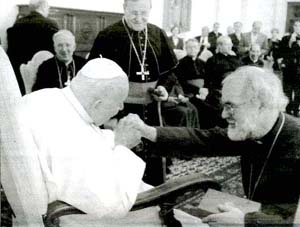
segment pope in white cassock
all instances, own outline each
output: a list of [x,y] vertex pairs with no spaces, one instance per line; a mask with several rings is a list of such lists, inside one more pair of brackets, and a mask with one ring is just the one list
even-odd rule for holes
[[[70,86],[62,89],[44,89],[30,94],[23,97],[18,116],[21,120],[24,127],[28,127],[38,148],[38,154],[48,195],[48,203],[57,200],[63,201],[87,213],[87,215],[73,215],[61,217],[61,226],[160,226],[160,220],[158,214],[159,208],[155,207],[128,213],[134,203],[138,193],[149,187],[141,181],[145,167],[145,163],[129,149],[137,144],[139,135],[126,137],[126,133],[119,133],[122,123],[121,119],[115,131],[100,129],[99,126],[103,124],[123,108],[123,102],[128,94],[128,77],[116,63],[107,59],[99,58],[90,61],[82,68],[71,82]],[[175,216],[186,226],[200,226],[201,220],[179,211],[175,211]]]

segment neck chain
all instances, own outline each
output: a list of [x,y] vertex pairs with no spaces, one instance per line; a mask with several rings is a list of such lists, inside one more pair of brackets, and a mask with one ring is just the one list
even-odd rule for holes
[[62,88],[66,86],[69,86],[72,79],[73,78],[75,77],[75,64],[73,59],[72,62],[72,68],[71,66],[72,78],[67,68],[67,65],[65,65],[66,69],[67,77],[67,81],[64,83],[63,84],[62,78],[62,74],[63,68],[60,69],[58,62],[56,57],[55,56],[55,61],[56,65],[59,78],[59,88]]
[[141,71],[136,73],[137,75],[141,75],[141,79],[143,80],[147,79],[144,77],[147,75],[149,75],[149,71],[145,71],[145,63],[146,55],[148,36],[148,30],[146,25],[145,31],[145,35],[144,50],[141,50],[142,58],[141,60],[140,57],[138,53],[137,49],[134,43],[131,34],[130,36],[129,28],[128,30],[126,23],[125,25],[125,20],[123,16],[122,20],[122,24],[123,22],[124,27],[129,38],[130,39],[131,45],[133,48],[139,63],[141,68]]
[[260,172],[256,182],[255,183],[252,193],[251,192],[252,181],[253,173],[253,165],[251,162],[250,169],[249,188],[248,193],[248,199],[252,200],[253,197],[257,187],[260,181],[265,168],[268,162],[275,144],[282,129],[285,122],[285,116],[282,112],[280,113],[282,116],[282,121],[280,126],[275,136],[265,161]]

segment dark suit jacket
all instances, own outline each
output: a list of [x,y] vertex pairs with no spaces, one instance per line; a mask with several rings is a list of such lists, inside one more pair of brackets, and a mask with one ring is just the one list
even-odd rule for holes
[[300,82],[300,46],[295,42],[292,43],[291,48],[289,45],[289,40],[291,39],[291,35],[288,35],[283,37],[280,43],[280,47],[279,56],[283,58],[282,64],[285,66],[282,66],[283,76],[283,80],[284,84],[299,84]]
[[236,34],[234,33],[230,34],[229,36],[231,39],[233,45],[232,49],[237,55],[239,54],[239,50],[238,49],[240,40],[238,39]]
[[[198,56],[199,56],[204,49],[204,47],[200,42],[200,50]],[[202,36],[197,36],[194,38],[198,40],[199,43],[200,41]],[[208,37],[208,39],[209,44],[210,42]],[[208,48],[209,50],[211,49],[209,48]]]
[[221,35],[222,37],[222,33],[219,33],[215,34],[215,32],[211,31],[213,32],[210,32],[208,36],[208,40],[211,45],[212,46],[208,49],[213,53],[215,53],[217,44],[217,40]]
[[[237,142],[229,140],[225,129],[215,128],[207,130],[184,128],[170,128],[166,127],[157,129],[157,142],[154,146],[158,146],[157,154],[164,156],[190,157],[209,156],[241,156],[241,164],[242,178],[245,194],[249,196],[249,192],[254,193],[252,199],[262,203],[261,212],[247,213],[245,222],[249,224],[255,224],[249,226],[266,226],[266,221],[271,227],[280,226],[293,226],[293,217],[296,211],[300,192],[300,186],[294,183],[300,179],[300,120],[291,116],[280,114],[279,118],[270,132],[259,141],[248,140]],[[259,181],[258,178],[265,162],[271,146],[283,120],[285,118],[283,127],[273,148],[270,159],[268,161]],[[253,185],[257,181],[256,189],[254,192]],[[250,173],[251,165],[254,172]],[[287,225],[277,225],[279,222]],[[250,179],[252,183],[252,187],[250,187]]]
[[[60,82],[59,75],[56,63],[56,59],[57,58],[53,57],[49,59],[42,63],[38,69],[36,81],[32,89],[34,91],[46,88],[60,88]],[[74,74],[76,75],[77,73],[83,66],[86,62],[86,59],[83,58],[75,55],[74,54],[73,58],[75,66],[75,70]],[[63,86],[64,84],[67,80],[67,79],[66,75],[61,72],[61,78]],[[58,65],[59,63],[59,69],[61,69],[64,64],[58,60],[57,61]]]
[[7,36],[8,46],[7,53],[9,57],[17,77],[17,79],[22,93],[23,95],[25,91],[23,81],[20,73],[19,68],[22,63],[27,63],[33,56],[37,52],[41,50],[47,50],[54,53],[54,50],[52,38],[53,34],[58,31],[58,27],[57,23],[43,16],[37,12],[31,12],[30,14],[24,17],[17,19],[15,23],[12,27],[7,30]]
[[[251,32],[247,32],[249,33],[244,33],[241,35],[241,39],[239,43],[239,52],[242,54],[247,54],[249,50],[245,49],[250,47],[252,42],[251,41]],[[262,54],[267,54],[269,49],[268,44],[268,39],[266,35],[262,33],[258,33],[256,42],[261,48]]]

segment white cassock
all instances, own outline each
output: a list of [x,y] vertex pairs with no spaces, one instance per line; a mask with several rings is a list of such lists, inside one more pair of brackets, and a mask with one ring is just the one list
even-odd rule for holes
[[[23,102],[18,113],[25,127],[29,127],[39,152],[39,158],[48,193],[48,201],[60,200],[66,202],[83,211],[89,215],[76,215],[66,216],[61,219],[62,226],[146,226],[147,221],[151,225],[161,226],[158,216],[158,208],[154,207],[135,212],[128,213],[135,201],[137,194],[145,188],[142,178],[146,164],[130,150],[123,146],[114,146],[114,133],[110,130],[104,130],[97,127],[75,97],[69,87],[62,89],[44,89],[23,97]],[[180,211],[175,211],[193,226],[198,226],[201,221]]]

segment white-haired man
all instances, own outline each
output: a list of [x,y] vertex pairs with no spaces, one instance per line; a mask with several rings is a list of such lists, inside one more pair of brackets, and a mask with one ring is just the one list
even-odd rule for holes
[[13,26],[7,30],[7,36],[8,46],[7,53],[9,57],[15,72],[18,83],[22,94],[25,94],[25,90],[24,83],[21,76],[19,68],[22,63],[27,63],[33,56],[37,52],[41,50],[47,50],[54,53],[53,43],[52,38],[53,34],[58,31],[58,24],[54,21],[48,18],[49,10],[48,0],[30,0],[29,7],[30,11],[29,15],[25,16],[21,18],[17,19]]
[[[135,132],[128,137],[122,131],[126,123],[125,119],[134,118],[133,115],[119,121],[114,131],[98,128],[123,108],[123,103],[128,96],[129,85],[127,76],[121,68],[113,61],[103,58],[98,58],[90,61],[82,68],[68,86],[62,89],[55,88],[39,90],[23,97],[17,109],[17,116],[22,128],[29,131],[35,143],[47,191],[39,194],[41,200],[50,203],[56,200],[63,201],[88,214],[61,218],[62,226],[125,226],[142,225],[161,226],[158,207],[151,207],[146,209],[128,213],[135,201],[138,192],[149,189],[149,185],[144,184],[142,180],[145,167],[145,162],[129,150],[140,142],[140,132]],[[190,224],[200,225],[201,220],[177,210],[178,218],[182,218]],[[47,203],[45,203],[39,212],[46,213]],[[41,195],[49,197],[41,199]]]
[[227,227],[239,223],[243,223],[247,226],[292,226],[299,198],[300,187],[294,183],[300,178],[300,123],[298,119],[284,113],[287,102],[280,82],[277,76],[260,68],[245,65],[231,74],[223,81],[222,96],[223,109],[222,116],[228,123],[228,129],[213,128],[206,130],[182,128],[156,128],[145,125],[142,121],[135,120],[131,125],[131,130],[140,130],[143,136],[155,142],[154,146],[159,146],[160,155],[176,155],[176,151],[188,156],[241,156],[241,168],[244,191],[247,198],[261,203],[262,206],[260,212],[244,213],[235,207],[227,205],[222,207],[222,212],[205,217],[204,221],[210,222],[227,223]]
[[87,61],[83,58],[74,54],[76,47],[75,36],[68,30],[63,29],[56,32],[53,36],[54,48],[55,52],[55,56],[47,60],[40,65],[37,72],[37,78],[32,90],[35,91],[40,89],[57,87],[58,88],[62,88],[70,84],[70,81],[74,78],[77,73],[83,66]]
[[205,74],[204,87],[208,89],[209,93],[206,98],[204,103],[199,101],[198,106],[199,110],[202,109],[202,111],[199,111],[199,119],[201,127],[209,128],[217,125],[220,126],[225,127],[226,125],[225,121],[221,117],[221,107],[220,96],[222,85],[222,80],[231,72],[237,69],[241,64],[239,57],[231,50],[233,45],[230,37],[226,36],[222,36],[217,39],[217,52],[215,55],[208,59],[205,65]]

